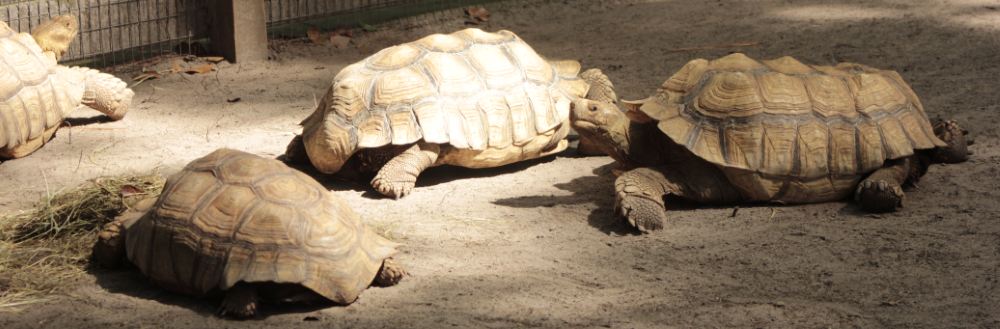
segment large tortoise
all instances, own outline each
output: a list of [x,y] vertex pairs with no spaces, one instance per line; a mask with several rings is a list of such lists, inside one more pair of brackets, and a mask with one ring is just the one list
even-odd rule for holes
[[359,172],[377,173],[371,183],[374,188],[386,196],[398,198],[410,193],[419,174],[430,166],[448,164],[471,168],[494,167],[557,153],[566,149],[570,101],[585,97],[600,102],[615,103],[617,98],[607,77],[596,68],[580,73],[580,63],[576,61],[546,61],[514,33],[503,30],[492,34],[475,28],[447,34],[433,34],[413,42],[390,47],[345,68],[335,77],[331,87],[312,114],[302,122],[304,132],[290,143],[286,157],[292,161],[308,161],[322,173],[337,173],[352,159],[352,168]]
[[58,16],[36,28],[32,35],[14,32],[6,23],[0,22],[0,57],[4,61],[0,68],[0,158],[18,158],[26,156],[43,146],[55,133],[65,116],[82,104],[90,107],[103,113],[113,120],[119,120],[126,114],[133,94],[123,81],[111,75],[83,67],[68,67],[57,64],[57,60],[64,54],[77,31],[76,18],[70,15]]
[[247,317],[255,314],[258,300],[276,302],[306,302],[327,300],[340,304],[350,304],[371,284],[389,286],[399,281],[407,273],[389,258],[396,253],[396,244],[372,232],[347,205],[310,177],[278,161],[228,149],[220,149],[190,163],[180,172],[170,177],[159,197],[144,200],[103,229],[94,248],[95,260],[106,267],[117,267],[125,258],[160,286],[170,290],[193,295],[204,295],[222,291],[226,293],[219,312],[236,317]]
[[846,62],[835,66],[810,66],[788,57],[759,62],[738,53],[710,61],[698,59],[689,62],[665,82],[653,96],[640,101],[622,101],[630,108],[624,113],[613,107],[582,100],[573,104],[573,127],[582,135],[587,135],[628,170],[615,181],[617,213],[642,231],[660,229],[666,217],[664,199],[666,195],[709,204],[729,204],[742,202],[810,203],[842,199],[852,194],[865,210],[892,211],[903,204],[902,184],[918,180],[930,163],[951,163],[965,161],[968,157],[964,133],[954,122],[946,121],[932,127],[917,96],[897,73]]

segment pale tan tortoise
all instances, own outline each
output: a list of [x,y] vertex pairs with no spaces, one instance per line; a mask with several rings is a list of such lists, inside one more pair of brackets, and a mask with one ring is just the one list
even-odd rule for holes
[[57,60],[63,55],[77,32],[76,17],[65,15],[56,17],[36,28],[32,35],[14,32],[6,23],[0,22],[0,81],[0,159],[24,157],[38,149],[48,142],[62,123],[65,116],[83,104],[103,113],[113,120],[124,118],[134,94],[123,81],[111,75],[83,67],[68,67],[57,64]]
[[744,202],[807,203],[839,200],[852,195],[868,211],[892,211],[901,206],[904,196],[901,185],[916,182],[930,164],[964,162],[968,157],[964,132],[955,122],[945,121],[932,127],[917,96],[896,72],[848,63],[831,66],[808,66],[788,56],[760,62],[738,53],[710,61],[699,59],[690,61],[664,83],[652,97],[639,101],[623,101],[629,108],[624,113],[617,108],[583,100],[573,103],[573,128],[596,143],[628,170],[618,177],[615,183],[617,214],[642,231],[661,229],[666,216],[664,197],[676,197],[695,202],[720,205]]
[[510,30],[491,33],[476,29],[467,29],[448,34],[433,34],[416,41],[387,48],[341,70],[313,114],[302,122],[304,132],[290,143],[286,156],[290,161],[308,161],[322,173],[335,173],[347,167],[370,173],[378,172],[370,184],[384,195],[397,198],[407,195],[414,186],[418,175],[428,167],[445,164],[473,168],[490,168],[557,153],[567,148],[570,101],[586,97],[599,102],[614,103],[618,99],[608,78],[596,68],[580,73],[581,65],[576,61],[547,61]]
[[376,234],[365,225],[346,203],[333,195],[312,178],[276,160],[228,149],[220,149],[190,163],[180,172],[170,177],[159,197],[144,200],[103,229],[94,248],[94,260],[107,267],[117,267],[126,259],[154,282],[169,290],[192,295],[224,294],[219,314],[237,317],[255,316],[258,302],[318,302],[331,301],[338,304],[351,304],[368,285],[390,286],[398,282],[407,272],[391,260],[398,245]]

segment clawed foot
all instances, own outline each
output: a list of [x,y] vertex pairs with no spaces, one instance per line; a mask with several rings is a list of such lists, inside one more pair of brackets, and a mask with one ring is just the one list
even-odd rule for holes
[[98,236],[98,240],[95,244],[93,250],[93,256],[95,261],[99,264],[107,268],[116,268],[120,266],[125,252],[124,240],[121,234],[122,226],[120,222],[115,221],[105,225],[100,232]]
[[383,261],[383,265],[379,272],[378,272],[374,281],[374,285],[384,287],[392,286],[396,284],[409,274],[406,270],[396,263],[391,259],[387,259]]
[[619,195],[616,204],[616,212],[632,226],[637,228],[643,233],[649,233],[663,228],[663,224],[666,218],[666,213],[663,205],[652,200],[645,198],[629,195]]
[[227,292],[217,312],[219,316],[243,319],[249,318],[257,315],[257,309],[256,294],[254,290],[250,289],[239,289],[239,287],[235,287]]
[[878,213],[881,212],[891,212],[903,206],[904,193],[901,187],[897,184],[879,180],[865,180],[860,183],[856,192],[856,200],[866,211]]
[[412,190],[415,186],[415,181],[405,181],[393,180],[387,177],[384,177],[381,172],[371,181],[372,187],[376,189],[380,193],[386,196],[396,199],[402,198],[411,193]]
[[945,163],[958,163],[967,161],[971,153],[968,149],[968,145],[972,145],[973,141],[967,137],[968,131],[964,129],[956,122],[952,120],[942,120],[934,123],[933,129],[936,136],[947,144],[948,146],[936,149],[933,154],[935,161]]

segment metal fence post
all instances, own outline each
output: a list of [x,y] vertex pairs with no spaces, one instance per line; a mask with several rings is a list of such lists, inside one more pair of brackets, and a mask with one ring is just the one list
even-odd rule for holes
[[267,40],[265,0],[213,0],[210,8],[211,12],[210,33],[212,47],[232,62],[246,62],[266,60],[268,55]]

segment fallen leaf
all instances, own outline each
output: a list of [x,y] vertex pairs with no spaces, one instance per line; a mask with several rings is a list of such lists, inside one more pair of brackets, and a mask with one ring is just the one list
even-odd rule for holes
[[224,61],[225,59],[224,57],[220,56],[211,56],[207,57],[200,57],[204,60],[208,62],[214,63],[218,63]]
[[201,64],[203,65],[199,65],[192,67],[188,68],[183,72],[190,74],[200,74],[210,72],[214,70],[215,66],[212,64]]
[[238,102],[242,99],[239,97],[234,97],[236,98],[231,98],[226,100],[227,102],[232,103]]
[[151,79],[159,78],[159,74],[155,72],[147,72],[140,74],[132,78],[133,81],[139,81],[139,82]]
[[319,44],[323,42],[322,33],[318,28],[314,27],[309,27],[307,31],[307,35],[310,40],[315,44]]
[[350,43],[351,39],[351,38],[346,36],[340,35],[331,35],[330,39],[330,43],[331,43],[333,47],[339,49],[348,47]]
[[490,12],[483,7],[478,6],[476,7],[469,7],[465,9],[466,14],[470,17],[475,19],[481,22],[485,22],[489,20]]
[[144,190],[136,186],[132,185],[123,185],[120,189],[120,195],[123,197],[128,197],[133,195],[144,194],[145,192]]

